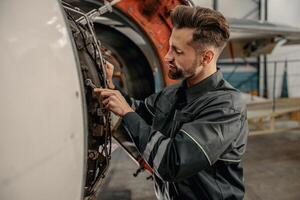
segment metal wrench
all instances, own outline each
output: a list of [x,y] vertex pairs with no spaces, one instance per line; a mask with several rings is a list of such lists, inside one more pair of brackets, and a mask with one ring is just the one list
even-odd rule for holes
[[93,83],[91,79],[86,79],[85,82],[86,86],[90,86],[93,90],[94,89],[98,87]]

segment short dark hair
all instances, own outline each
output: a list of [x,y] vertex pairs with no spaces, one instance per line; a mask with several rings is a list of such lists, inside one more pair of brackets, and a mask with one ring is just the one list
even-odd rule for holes
[[179,29],[182,28],[195,28],[193,36],[192,42],[205,45],[212,45],[218,48],[223,48],[228,40],[230,35],[229,30],[229,25],[226,19],[220,12],[207,8],[197,6],[195,7],[191,7],[187,6],[179,5],[171,12],[171,20],[174,27]]

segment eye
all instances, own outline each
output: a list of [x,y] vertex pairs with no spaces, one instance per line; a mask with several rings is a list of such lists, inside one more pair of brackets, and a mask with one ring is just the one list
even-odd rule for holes
[[178,54],[182,54],[184,53],[180,50],[179,50],[174,51]]
[[179,55],[183,54],[183,51],[179,50],[181,49],[174,48],[174,52]]

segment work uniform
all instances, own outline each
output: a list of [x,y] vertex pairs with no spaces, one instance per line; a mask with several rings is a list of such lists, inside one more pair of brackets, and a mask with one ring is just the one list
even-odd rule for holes
[[154,171],[155,190],[158,199],[168,200],[169,199],[181,199],[186,200],[193,199],[202,200],[243,199],[244,194],[243,171],[241,164],[241,159],[245,151],[247,141],[248,129],[245,102],[242,101],[240,92],[223,79],[222,72],[218,71],[206,79],[191,87],[187,88],[185,80],[175,85],[167,87],[159,93],[154,94],[142,101],[130,100],[126,97],[136,112],[127,113],[123,118],[123,126],[130,136],[141,154]]

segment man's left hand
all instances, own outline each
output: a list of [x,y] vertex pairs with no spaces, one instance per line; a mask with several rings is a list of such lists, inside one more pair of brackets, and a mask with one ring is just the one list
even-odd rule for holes
[[116,90],[104,89],[99,88],[95,88],[94,91],[95,92],[100,94],[102,101],[102,102],[105,107],[106,108],[111,111],[115,114],[122,117],[128,113],[129,112],[134,112],[132,108],[130,107],[125,99],[120,92]]

